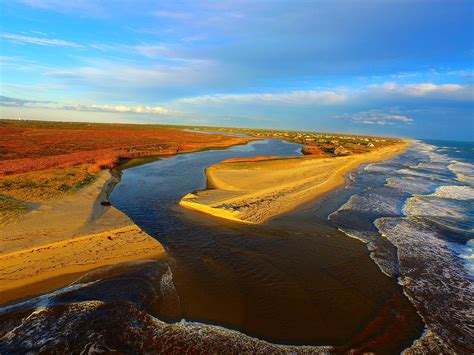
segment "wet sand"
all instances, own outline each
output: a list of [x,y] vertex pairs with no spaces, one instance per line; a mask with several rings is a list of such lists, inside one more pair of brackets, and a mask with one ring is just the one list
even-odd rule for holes
[[15,222],[2,226],[0,233],[0,304],[33,295],[50,291],[66,285],[88,271],[107,265],[138,260],[163,258],[166,254],[162,245],[143,231],[124,214],[112,206],[104,206],[100,203],[105,200],[107,191],[113,180],[109,172],[103,171],[94,183],[76,193],[66,194],[60,198],[44,203],[37,209],[22,216]]
[[410,143],[406,142],[381,148],[372,152],[350,156],[328,158],[306,157],[282,158],[269,157],[269,159],[261,158],[246,160],[241,159],[225,161],[207,168],[208,189],[187,194],[180,201],[181,206],[217,217],[245,223],[262,223],[275,216],[288,212],[305,203],[343,184],[345,176],[348,172],[365,163],[381,161],[403,153]]

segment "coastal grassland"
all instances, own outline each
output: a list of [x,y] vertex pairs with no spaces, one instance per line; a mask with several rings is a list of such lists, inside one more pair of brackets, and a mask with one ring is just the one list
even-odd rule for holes
[[224,161],[210,167],[206,170],[209,189],[188,194],[181,199],[180,205],[187,208],[222,218],[245,223],[262,223],[275,216],[289,211],[343,184],[345,176],[348,172],[365,163],[384,160],[403,152],[410,142],[402,142],[382,147],[370,152],[361,154],[337,157],[320,157],[308,156],[288,158],[250,159],[246,161],[242,159]]
[[97,174],[90,173],[88,164],[79,166],[69,167],[61,169],[57,168],[40,171],[6,176],[0,176],[0,194],[17,200],[32,201],[36,202],[45,201],[67,192],[73,192],[78,190],[93,182],[96,178]]
[[243,144],[256,138],[248,138],[223,135],[214,135],[190,132],[168,126],[150,125],[104,124],[28,121],[0,120],[0,176],[16,174],[49,169],[69,167],[84,164],[91,164],[90,172],[94,172],[115,167],[122,159],[153,156],[162,156],[213,148],[224,148],[238,144]]
[[45,202],[67,193],[74,193],[94,182],[97,178],[98,174],[89,172],[90,165],[82,165],[72,167],[51,169],[27,173],[4,176],[0,176],[0,224],[5,224],[13,221],[37,206],[42,202]]
[[28,205],[21,201],[17,201],[6,196],[0,194],[0,225],[16,219],[22,214],[28,211]]

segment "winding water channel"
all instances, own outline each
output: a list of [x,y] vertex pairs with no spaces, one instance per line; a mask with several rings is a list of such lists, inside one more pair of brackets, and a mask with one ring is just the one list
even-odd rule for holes
[[274,139],[267,139],[228,149],[208,151],[179,155],[125,170],[119,183],[110,196],[112,204],[125,213],[139,226],[162,243],[168,252],[174,283],[180,299],[180,317],[187,320],[224,326],[269,341],[282,344],[331,345],[339,346],[371,343],[370,348],[382,352],[398,352],[409,346],[421,333],[422,324],[414,309],[402,292],[395,279],[385,276],[370,258],[366,246],[342,233],[327,220],[327,216],[341,205],[348,196],[343,189],[287,215],[261,225],[250,226],[207,217],[180,207],[178,203],[185,193],[206,188],[205,168],[228,158],[268,155],[291,156],[300,155],[300,145]]

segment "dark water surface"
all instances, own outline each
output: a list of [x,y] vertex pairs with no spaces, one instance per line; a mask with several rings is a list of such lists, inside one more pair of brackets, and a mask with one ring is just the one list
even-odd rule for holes
[[180,318],[227,327],[274,343],[289,344],[356,346],[385,353],[398,352],[409,346],[421,334],[422,322],[394,279],[384,275],[369,256],[366,245],[341,233],[326,217],[348,199],[343,189],[288,215],[277,218],[264,225],[250,226],[212,218],[181,208],[178,203],[184,194],[207,187],[204,168],[228,158],[267,155],[293,156],[300,155],[300,145],[272,139],[226,149],[186,154],[160,160],[124,171],[121,180],[110,197],[112,204],[125,213],[139,226],[162,243],[167,250],[176,288],[180,301]]
[[422,316],[427,327],[434,336],[427,337],[426,341],[436,343],[434,353],[474,353],[474,318],[472,312],[474,301],[474,148],[474,142],[430,141],[416,141],[402,154],[390,160],[368,165],[351,173],[352,183],[344,189],[347,194],[344,204],[328,217],[330,222],[348,235],[366,242],[373,259],[383,272],[398,278],[406,293]]

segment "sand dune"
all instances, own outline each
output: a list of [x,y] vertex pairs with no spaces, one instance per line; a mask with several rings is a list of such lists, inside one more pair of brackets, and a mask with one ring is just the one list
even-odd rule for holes
[[276,158],[272,157],[268,159],[225,161],[210,167],[206,171],[209,189],[188,194],[179,202],[181,206],[225,219],[246,223],[262,223],[275,216],[289,211],[327,192],[344,183],[344,178],[347,173],[364,163],[383,160],[394,156],[403,152],[409,143],[403,143],[384,147],[372,152],[350,156],[327,158],[301,157],[287,158]]
[[102,172],[95,183],[74,194],[68,194],[54,200],[42,204],[40,208],[22,216],[20,220],[3,226],[0,232],[0,304],[16,299],[31,295],[50,291],[68,284],[86,272],[102,266],[128,261],[163,258],[166,252],[160,243],[145,233],[124,214],[111,206],[102,206],[100,203],[104,196],[111,177],[109,172]]

